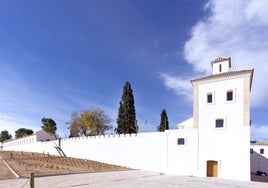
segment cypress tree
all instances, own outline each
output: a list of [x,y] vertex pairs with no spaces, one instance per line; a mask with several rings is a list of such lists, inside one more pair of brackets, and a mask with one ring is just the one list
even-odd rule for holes
[[136,118],[136,114],[135,109],[133,92],[131,86],[129,82],[126,82],[123,89],[123,92],[119,107],[118,111],[118,115],[117,122],[118,126],[116,129],[116,133],[121,134],[126,134],[137,133],[138,131],[137,123]]
[[164,132],[164,131],[169,129],[169,126],[168,117],[165,109],[163,109],[161,113],[160,125],[157,127],[157,130],[160,132]]
[[120,102],[118,112],[117,125],[118,125],[116,129],[115,128],[116,133],[121,134],[123,134],[125,132],[124,129],[125,128],[124,125],[125,125],[124,114],[125,114],[124,111],[121,100]]

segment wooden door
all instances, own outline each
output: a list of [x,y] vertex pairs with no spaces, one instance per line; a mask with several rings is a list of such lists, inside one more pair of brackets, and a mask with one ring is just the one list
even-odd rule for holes
[[207,161],[207,177],[217,177],[218,175],[218,162],[216,161]]

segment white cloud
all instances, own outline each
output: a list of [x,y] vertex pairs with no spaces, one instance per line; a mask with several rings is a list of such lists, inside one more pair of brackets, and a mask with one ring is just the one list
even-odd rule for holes
[[268,125],[252,125],[251,128],[251,140],[268,140]]
[[184,96],[187,101],[192,101],[192,87],[189,81],[189,79],[183,79],[179,77],[174,77],[167,74],[160,74],[161,77],[164,81],[164,83],[168,89],[173,90],[176,94],[180,96]]
[[260,22],[262,22],[266,24],[268,23],[267,5],[267,1],[265,0],[252,1],[254,0],[250,1],[248,6],[247,7],[245,11],[247,17],[250,21],[252,18],[252,20],[256,19]]
[[211,72],[211,67],[210,62],[220,56],[231,57],[232,61],[232,65],[234,69],[255,68],[252,93],[252,105],[255,107],[259,107],[268,102],[268,82],[262,80],[267,77],[268,67],[268,36],[266,31],[268,30],[268,6],[267,1],[256,1],[250,0],[246,1],[242,0],[232,1],[227,0],[223,1],[209,0],[204,10],[208,12],[208,16],[198,22],[192,29],[190,39],[185,44],[184,51],[184,55],[187,62],[194,66],[194,72],[207,74]]
[[[247,1],[242,0],[232,1],[223,1],[209,0],[204,9],[207,13],[208,16],[198,22],[192,29],[191,36],[184,46],[184,57],[187,62],[192,65],[196,74],[211,74],[211,67],[210,62],[220,56],[226,57],[231,57],[233,69],[255,68],[252,93],[251,99],[253,107],[261,107],[268,102],[268,98],[266,97],[268,94],[268,82],[263,79],[267,78],[268,66],[268,36],[267,32],[268,28],[268,2],[264,0],[256,1],[251,0]],[[188,93],[183,88],[182,90],[174,88],[177,81],[181,87],[182,78],[176,78],[168,79],[168,75],[166,75],[165,83],[167,87],[175,91],[179,95],[186,95],[188,98]],[[173,85],[169,84],[172,79]]]
[[[268,27],[268,6],[267,1],[263,0],[257,1],[250,0],[246,1],[242,0],[233,1],[223,0],[224,1],[209,0],[204,9],[207,13],[205,18],[200,20],[192,29],[191,36],[184,46],[184,57],[187,62],[192,65],[195,72],[195,74],[211,74],[211,67],[210,62],[220,56],[226,57],[231,57],[233,69],[255,68],[253,83],[252,96],[251,98],[253,107],[261,107],[268,102],[268,83],[263,79],[267,77],[268,67],[268,37],[267,33]],[[184,90],[176,90],[177,95],[183,95],[185,94]],[[182,79],[178,77],[176,82],[173,78],[173,82],[181,83]],[[171,89],[175,89],[173,86],[167,85],[166,86]]]
[[[205,16],[196,23],[192,28],[190,37],[184,46],[184,58],[193,68],[194,72],[192,78],[196,75],[201,75],[211,74],[212,71],[210,62],[219,57],[231,57],[233,70],[240,69],[255,68],[251,95],[251,101],[252,107],[262,107],[267,108],[268,98],[268,84],[267,80],[268,68],[268,13],[268,2],[265,0],[260,0],[256,1],[252,0],[238,0],[234,1],[224,0],[220,1],[216,0],[208,0],[208,1],[204,8]],[[191,90],[187,87],[191,87],[188,81],[180,77],[176,78],[162,73],[162,77],[167,88],[174,90],[179,97],[183,95],[189,98]],[[251,128],[251,136],[253,140],[267,140],[268,125],[253,125]]]

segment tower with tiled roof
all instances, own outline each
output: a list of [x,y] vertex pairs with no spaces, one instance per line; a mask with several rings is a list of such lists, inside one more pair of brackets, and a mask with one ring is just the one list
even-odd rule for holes
[[231,179],[238,176],[244,180],[250,180],[250,158],[249,154],[250,130],[250,94],[254,69],[239,70],[233,71],[231,69],[231,58],[226,58],[220,57],[211,62],[212,68],[212,74],[207,76],[191,80],[193,87],[193,127],[198,129],[198,143],[199,147],[198,152],[198,167],[200,175],[214,176],[227,178]]

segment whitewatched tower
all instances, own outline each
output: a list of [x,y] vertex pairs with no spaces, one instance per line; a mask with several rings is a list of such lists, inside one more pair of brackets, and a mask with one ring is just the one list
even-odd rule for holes
[[250,94],[254,69],[231,71],[231,58],[224,58],[220,57],[211,62],[213,75],[206,76],[198,79],[191,80],[193,87],[193,127],[198,129],[198,170],[201,175],[229,178],[231,179],[237,176],[238,172],[243,180],[250,180],[250,154],[249,150],[250,138]]

